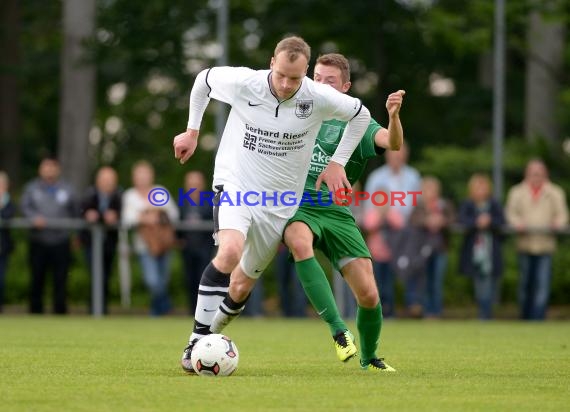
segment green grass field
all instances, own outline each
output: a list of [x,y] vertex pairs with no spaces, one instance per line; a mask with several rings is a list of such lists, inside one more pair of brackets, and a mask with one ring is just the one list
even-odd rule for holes
[[95,319],[84,317],[56,318],[52,317],[2,316],[0,322],[0,411],[242,411],[290,410],[301,411],[348,411],[383,410],[423,411],[508,410],[557,411],[568,410],[570,403],[570,322],[532,323],[459,321],[389,321],[384,324],[382,354],[399,372],[395,374],[373,374],[361,371],[355,359],[344,365],[336,359],[331,340],[323,323],[317,320],[239,319],[225,331],[239,345],[240,365],[237,372],[229,378],[210,378],[185,375],[179,367],[179,358],[192,323],[188,318],[153,319],[138,317]]

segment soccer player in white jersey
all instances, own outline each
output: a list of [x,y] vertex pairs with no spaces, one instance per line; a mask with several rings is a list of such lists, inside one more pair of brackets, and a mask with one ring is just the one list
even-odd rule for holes
[[[271,59],[270,70],[259,70],[231,67],[216,67],[202,71],[196,78],[190,97],[188,129],[174,138],[175,157],[183,164],[191,157],[196,148],[200,124],[210,97],[231,104],[231,109],[216,157],[213,185],[217,192],[214,203],[215,235],[218,246],[217,254],[202,274],[200,283],[193,331],[182,357],[182,368],[187,372],[192,372],[190,357],[193,344],[212,330],[220,330],[242,311],[256,280],[273,258],[288,219],[295,213],[301,197],[316,137],[323,121],[333,119],[348,121],[343,137],[331,160],[317,181],[318,186],[322,181],[333,191],[350,186],[343,168],[369,125],[370,112],[356,99],[338,92],[329,86],[315,83],[306,76],[311,50],[302,38],[294,36],[283,39],[278,43]],[[242,195],[251,191],[261,194],[256,198],[242,199]]]

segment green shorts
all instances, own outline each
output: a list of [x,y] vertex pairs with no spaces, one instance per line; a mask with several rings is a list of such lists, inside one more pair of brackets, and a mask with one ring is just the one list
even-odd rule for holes
[[335,268],[340,271],[339,265],[339,261],[344,258],[371,258],[369,250],[352,214],[339,208],[322,206],[301,206],[287,224],[299,221],[308,225],[314,235],[314,240],[313,244],[314,248],[321,250],[327,257]]

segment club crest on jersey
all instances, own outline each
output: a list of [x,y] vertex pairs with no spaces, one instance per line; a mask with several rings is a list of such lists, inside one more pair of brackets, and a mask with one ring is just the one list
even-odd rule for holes
[[305,119],[309,117],[311,115],[313,107],[313,100],[297,100],[295,113],[297,117],[301,119]]

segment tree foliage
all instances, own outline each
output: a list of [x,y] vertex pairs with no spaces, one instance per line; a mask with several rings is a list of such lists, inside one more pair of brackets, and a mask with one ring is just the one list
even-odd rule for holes
[[[412,148],[412,160],[425,162],[432,147],[448,146],[467,149],[470,153],[485,152],[490,159],[492,92],[490,78],[494,10],[492,2],[423,1],[385,0],[346,3],[338,0],[238,0],[230,2],[229,64],[267,68],[275,43],[287,33],[301,34],[313,47],[313,61],[322,52],[337,51],[350,57],[353,73],[351,93],[361,98],[381,123],[387,122],[384,102],[389,91],[407,89],[406,101],[402,113],[406,137]],[[126,0],[98,0],[96,34],[87,46],[97,68],[97,101],[90,153],[96,164],[110,164],[118,168],[124,184],[128,184],[130,164],[138,158],[149,158],[157,165],[159,180],[174,185],[180,182],[184,170],[173,161],[170,139],[185,128],[189,93],[193,78],[201,68],[214,65],[220,51],[216,41],[216,1],[150,0],[142,4]],[[20,107],[24,118],[21,134],[26,147],[36,148],[24,152],[25,175],[29,177],[35,173],[35,166],[42,151],[56,149],[59,88],[59,52],[61,48],[61,3],[49,2],[40,8],[36,2],[23,2],[22,7],[22,58]],[[507,2],[508,58],[506,131],[514,140],[523,135],[524,119],[525,31],[529,10],[537,7],[549,11],[552,18],[566,19],[568,11],[557,2],[548,2],[559,8],[545,8],[545,3],[528,1]],[[563,75],[559,109],[561,129],[567,136],[570,102],[570,77]],[[211,172],[214,154],[211,137],[209,147],[201,147],[189,166]],[[201,134],[206,135],[214,132],[213,114],[209,111]],[[452,91],[433,91],[439,81],[452,86]],[[566,46],[565,65],[570,61],[570,48]],[[381,160],[371,163],[369,170],[379,165]],[[566,156],[562,150],[553,150],[561,157]]]

